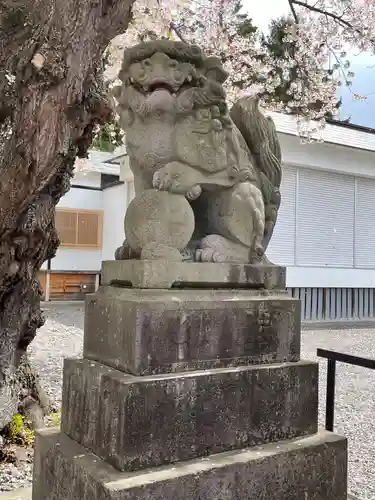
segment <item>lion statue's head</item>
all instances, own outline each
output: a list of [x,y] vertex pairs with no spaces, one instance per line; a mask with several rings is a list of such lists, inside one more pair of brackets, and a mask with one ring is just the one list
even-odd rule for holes
[[125,50],[122,67],[119,75],[122,85],[116,88],[115,95],[121,107],[130,109],[134,112],[143,115],[147,115],[154,112],[184,113],[196,108],[208,107],[214,105],[225,107],[225,92],[222,84],[226,81],[227,76],[220,59],[215,57],[206,57],[198,46],[184,43],[166,40],[155,40],[157,41],[144,42]]

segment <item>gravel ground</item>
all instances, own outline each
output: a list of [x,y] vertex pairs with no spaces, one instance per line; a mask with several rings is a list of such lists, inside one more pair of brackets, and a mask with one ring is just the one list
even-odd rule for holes
[[[349,441],[350,492],[361,500],[375,499],[375,468],[374,464],[375,444],[373,437],[375,433],[375,401],[374,397],[375,385],[375,372],[347,365],[337,364],[336,410],[335,431],[346,436]],[[39,371],[44,388],[58,407],[61,401],[62,363],[64,358],[80,356],[82,348],[83,324],[83,305],[65,305],[49,306],[46,312],[47,320],[29,349],[31,361]],[[310,329],[303,332],[302,345],[304,359],[316,360],[316,349],[320,347],[375,358],[375,344],[374,339],[375,329],[367,328],[332,330],[324,329],[314,330]],[[0,465],[0,492],[31,485],[32,465],[26,463],[19,467]],[[320,360],[320,425],[324,426],[326,364],[326,360]]]
[[[83,305],[76,305],[68,305],[48,306],[45,311],[46,323],[40,330],[28,350],[31,362],[39,372],[43,386],[51,401],[56,408],[61,407],[62,371],[64,357],[80,357],[82,350],[84,316],[83,311]],[[18,468],[12,464],[0,464],[0,491],[9,491],[14,489],[28,487],[32,482],[33,464],[23,461]]]
[[[349,448],[349,492],[362,500],[375,500],[375,396],[375,371],[363,368],[337,363],[336,371],[335,424],[335,432],[347,437]],[[316,360],[316,349],[320,347],[354,355],[367,357],[375,359],[375,328],[360,328],[356,329],[326,330],[307,330],[303,332],[302,343],[302,354],[304,358]],[[320,359],[320,425],[324,427],[325,415],[326,371],[326,360]]]
[[83,338],[84,310],[82,305],[79,303],[76,305],[59,305],[45,309],[46,322],[39,332],[29,348],[30,361],[36,369],[40,375],[43,386],[51,400],[58,409],[61,405],[62,371],[64,358],[72,357],[74,358],[82,356]]

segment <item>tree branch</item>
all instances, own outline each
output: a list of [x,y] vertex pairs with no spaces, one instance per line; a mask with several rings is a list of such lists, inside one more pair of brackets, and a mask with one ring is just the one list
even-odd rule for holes
[[294,7],[293,2],[292,0],[288,0],[289,5],[293,16],[296,23],[298,23],[298,17],[296,11]]
[[[349,28],[359,35],[363,36],[361,30],[355,27],[349,22],[344,19],[338,15],[315,6],[307,4],[299,0],[288,0],[290,4],[298,5],[299,6],[318,13],[332,19],[338,23],[343,27]],[[370,41],[375,47],[375,39],[371,37]]]
[[[307,9],[321,14],[329,17],[349,28],[353,30],[353,26],[349,22],[344,20],[338,15],[329,12],[312,5],[307,4],[304,2],[297,0],[288,0],[291,7],[292,9],[292,4],[297,5]],[[360,33],[360,30],[355,30],[359,33]],[[295,11],[294,7],[293,8]]]
[[172,21],[170,23],[170,31],[174,31],[178,37],[179,37],[182,42],[186,43],[186,41],[180,31],[178,26]]
[[12,119],[12,137],[5,141],[0,159],[0,235],[14,226],[17,216],[35,197],[40,190],[49,183],[67,150],[76,146],[90,120],[90,113],[85,107],[87,93],[95,81],[95,68],[111,38],[125,31],[131,16],[131,10],[134,0],[63,0],[36,0],[26,10],[19,0],[15,0],[7,5],[0,3],[0,70],[13,74],[16,99]]

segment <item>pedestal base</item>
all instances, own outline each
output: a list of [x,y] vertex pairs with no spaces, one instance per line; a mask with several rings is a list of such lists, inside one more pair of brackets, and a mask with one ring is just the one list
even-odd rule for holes
[[208,288],[251,288],[274,289],[283,290],[286,285],[285,268],[273,265],[261,265],[218,263],[173,262],[165,260],[126,260],[122,261],[103,261],[101,285],[108,285],[115,284],[125,286],[131,286],[135,288],[147,289],[191,287]]
[[64,385],[61,422],[62,430],[70,437],[121,471],[131,471],[191,459],[216,453],[309,435],[317,432],[318,398],[318,367],[316,363],[301,362],[276,365],[239,367],[143,377],[135,377],[87,360],[66,360],[64,368]]
[[38,432],[35,454],[33,500],[219,500],[347,500],[347,444],[344,438],[325,432],[305,438],[225,453],[136,473],[120,473],[55,428]]
[[127,289],[113,286],[103,286],[95,293],[86,298],[84,349],[84,358],[93,360],[134,375],[145,375],[253,364],[279,363],[300,360],[300,302],[289,296],[286,291],[248,290],[154,290]]

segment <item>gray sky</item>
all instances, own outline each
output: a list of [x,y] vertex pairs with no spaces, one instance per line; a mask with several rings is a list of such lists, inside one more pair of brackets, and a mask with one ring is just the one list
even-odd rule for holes
[[266,31],[270,20],[278,17],[284,14],[289,12],[288,1],[286,0],[243,0],[243,6],[244,10],[248,11],[251,16],[253,20],[255,25],[259,26],[262,30]]

